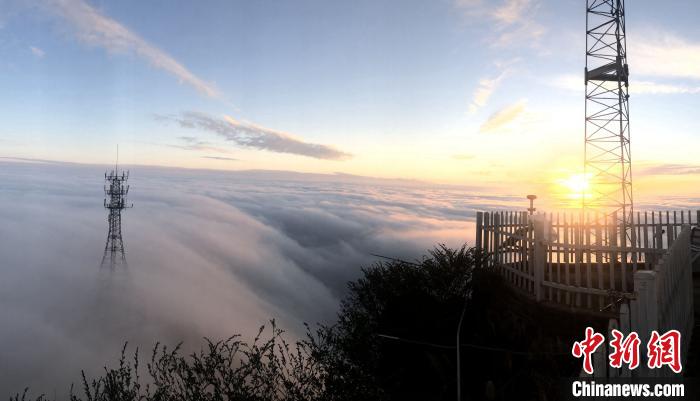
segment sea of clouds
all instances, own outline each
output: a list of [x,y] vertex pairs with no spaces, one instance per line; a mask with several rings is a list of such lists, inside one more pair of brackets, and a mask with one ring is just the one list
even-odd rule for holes
[[[293,337],[303,335],[303,323],[333,323],[348,281],[359,277],[362,268],[379,259],[374,254],[411,260],[419,258],[439,242],[453,247],[473,243],[475,211],[526,207],[523,197],[488,195],[484,188],[441,186],[407,180],[389,180],[338,174],[330,175],[267,171],[228,172],[135,166],[131,169],[130,198],[135,208],[123,211],[123,234],[129,267],[112,270],[100,267],[107,227],[103,198],[104,166],[2,159],[0,163],[0,398],[30,387],[34,395],[42,393],[63,399],[84,368],[88,376],[99,374],[106,364],[113,366],[125,341],[132,352],[138,346],[146,356],[157,341],[173,346],[182,341],[187,352],[199,349],[205,337],[217,340],[239,333],[249,339],[272,317]],[[678,197],[639,202],[641,209],[700,208],[699,200]]]
[[0,397],[31,387],[33,392],[62,398],[84,369],[88,375],[99,373],[105,364],[114,365],[125,342],[147,354],[156,341],[172,345],[184,341],[184,350],[198,350],[203,338],[222,339],[239,332],[249,339],[272,317],[292,336],[303,334],[303,323],[332,323],[348,281],[354,279],[380,255],[415,260],[438,242],[453,246],[472,241],[475,210],[523,204],[519,198],[477,196],[478,189],[438,186],[411,181],[373,179],[340,174],[328,175],[255,171],[231,172],[139,167],[131,167],[130,198],[135,207],[123,213],[123,234],[129,267],[122,269],[100,268],[107,228],[106,213],[102,203],[105,167],[52,162],[0,160]]

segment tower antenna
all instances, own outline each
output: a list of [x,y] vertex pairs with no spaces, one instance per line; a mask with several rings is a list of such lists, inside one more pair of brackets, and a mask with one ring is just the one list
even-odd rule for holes
[[108,266],[113,269],[120,265],[126,266],[125,251],[123,243],[121,227],[121,213],[124,209],[133,207],[133,204],[128,205],[127,198],[129,187],[127,183],[129,176],[129,171],[118,174],[118,145],[117,148],[117,160],[115,163],[115,169],[108,173],[105,173],[105,180],[104,191],[105,193],[104,206],[108,211],[108,233],[103,256],[101,266]]
[[615,219],[619,232],[615,233],[622,247],[633,246],[635,242],[633,206],[629,119],[629,70],[627,62],[624,0],[587,0],[586,24],[585,119],[584,175],[589,180],[589,188],[584,191],[582,198],[583,211],[605,216]]

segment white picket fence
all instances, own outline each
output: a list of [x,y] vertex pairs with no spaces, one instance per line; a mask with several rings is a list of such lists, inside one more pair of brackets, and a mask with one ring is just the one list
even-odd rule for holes
[[692,274],[691,225],[700,226],[700,212],[638,213],[635,228],[636,235],[633,243],[621,236],[615,219],[604,220],[573,215],[543,214],[530,216],[523,212],[477,212],[476,246],[488,256],[483,266],[499,272],[512,287],[540,302],[579,311],[604,314],[610,318],[606,342],[612,340],[611,329],[617,329],[626,335],[633,331],[637,332],[641,339],[640,354],[643,363],[633,371],[609,368],[607,344],[600,347],[594,357],[594,368],[597,376],[607,377],[628,376],[661,376],[673,374],[669,368],[650,370],[646,367],[646,344],[653,329],[662,334],[673,328],[682,332],[682,359],[687,355],[693,328],[693,285]]
[[539,301],[571,308],[592,311],[605,310],[622,298],[629,298],[633,292],[634,275],[638,271],[651,269],[678,239],[684,226],[700,224],[700,211],[667,212],[651,212],[637,213],[634,239],[632,243],[619,228],[617,219],[583,215],[576,213],[539,214],[531,216],[524,212],[505,211],[501,212],[476,212],[476,246],[487,255],[486,265],[497,270],[515,288]]
[[629,307],[625,304],[621,305],[619,317],[610,319],[607,338],[612,339],[610,332],[614,327],[626,335],[633,331],[639,335],[641,341],[640,350],[640,366],[632,372],[627,369],[613,369],[607,365],[610,349],[601,346],[598,351],[598,355],[594,357],[594,365],[597,358],[606,364],[593,372],[596,377],[638,376],[643,377],[671,377],[676,374],[666,366],[660,369],[649,369],[646,364],[647,360],[646,346],[652,331],[663,334],[670,330],[678,330],[682,333],[680,354],[683,366],[687,358],[694,325],[694,306],[691,249],[690,250],[691,226],[685,225],[672,245],[652,269],[637,271],[634,276],[634,294],[629,303]]

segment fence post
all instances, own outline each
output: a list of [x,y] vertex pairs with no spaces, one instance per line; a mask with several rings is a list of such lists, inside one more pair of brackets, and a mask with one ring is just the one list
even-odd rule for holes
[[[630,309],[628,304],[624,303],[620,306],[619,319],[620,327],[619,329],[626,338],[630,333]],[[631,370],[624,364],[620,372],[620,377],[631,377]],[[640,352],[644,352],[642,348],[640,348]]]
[[500,223],[501,225],[500,213],[496,212],[492,214],[493,218],[493,223],[492,221],[493,229],[493,256],[491,257],[494,263],[493,266],[495,267],[497,272],[502,273],[501,252],[500,246],[501,238],[501,230]]
[[[682,240],[682,252],[678,266],[673,266],[673,268],[678,269],[675,274],[679,275],[674,279],[679,282],[677,293],[672,294],[679,299],[680,308],[678,306],[680,319],[685,320],[685,325],[681,328],[684,337],[683,340],[682,353],[683,363],[687,362],[687,357],[694,326],[694,295],[693,268],[691,250],[692,233],[690,224],[683,224],[679,236],[679,240]],[[700,335],[700,333],[695,333],[695,335]]]
[[631,330],[637,332],[641,341],[639,373],[639,377],[652,377],[656,376],[657,370],[650,370],[647,366],[647,355],[644,351],[644,346],[648,343],[652,330],[658,330],[658,306],[656,282],[656,272],[652,270],[639,270],[634,275],[634,289],[636,293],[637,299],[633,300],[632,307],[632,319]]
[[593,363],[594,374],[593,374],[595,378],[604,378],[609,377],[607,368],[608,364],[608,358],[607,345],[604,341],[596,350],[592,355]]
[[[689,309],[688,312],[689,320],[686,329],[686,336],[692,339],[693,329],[695,326],[695,314],[694,291],[695,289],[693,277],[693,269],[692,254],[690,248],[690,244],[688,244],[688,258],[687,273],[685,273],[687,284],[688,297],[689,301],[687,304]],[[688,227],[689,242],[692,241],[692,230]],[[697,223],[700,228],[700,211],[698,211],[698,219]],[[690,342],[686,339],[688,347],[686,350],[686,357],[690,344]],[[696,332],[695,335],[700,335],[700,332]]]
[[546,260],[545,225],[544,216],[536,216],[534,219],[534,253],[533,261],[534,277],[534,292],[536,301],[541,301],[543,297],[543,290],[542,285]]
[[[663,229],[661,223],[658,223],[656,227],[655,235],[656,239],[656,248],[660,250],[663,249]],[[657,257],[655,261],[658,261],[658,257]],[[658,218],[661,219],[661,217]]]
[[[622,223],[617,220],[617,212],[613,212],[612,216],[612,220],[608,228],[608,240],[611,248],[617,248],[618,243],[617,241],[620,235],[620,233],[625,231]],[[617,263],[617,259],[618,251],[610,251],[610,288],[615,288],[614,272],[615,270],[615,263]]]
[[478,258],[477,263],[478,268],[482,267],[482,260],[485,253],[483,247],[483,212],[477,210],[476,219],[476,230],[475,247],[477,251]]
[[[619,330],[620,327],[617,320],[611,317],[608,322],[608,328],[607,337],[608,341],[614,338],[612,332],[614,330]],[[607,357],[610,355],[606,353],[606,361],[605,365],[608,369],[608,373],[607,377],[612,378],[616,378],[620,376],[620,369],[610,366],[608,362],[609,358]]]

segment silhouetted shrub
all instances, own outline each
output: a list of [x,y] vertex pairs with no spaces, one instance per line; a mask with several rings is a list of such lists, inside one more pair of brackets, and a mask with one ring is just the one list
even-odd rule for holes
[[[398,260],[377,263],[363,270],[363,277],[349,284],[349,292],[342,303],[337,324],[328,329],[329,344],[338,363],[333,360],[325,365],[336,374],[328,377],[327,388],[351,389],[354,383],[346,383],[346,376],[358,381],[358,371],[363,375],[360,380],[370,388],[372,399],[393,400],[453,400],[456,395],[456,331],[460,315],[464,310],[464,321],[460,337],[463,399],[485,399],[488,387],[493,399],[526,400],[556,399],[562,378],[576,375],[580,370],[580,362],[570,356],[571,343],[582,335],[587,324],[602,329],[607,321],[586,316],[550,309],[523,296],[507,285],[500,275],[485,268],[478,268],[483,257],[477,250],[465,246],[454,250],[440,244],[420,261],[414,263]],[[361,399],[361,394],[354,394],[356,399]]]
[[[273,319],[268,330],[263,326],[250,344],[235,336],[223,341],[214,342],[206,339],[205,347],[198,352],[187,356],[181,354],[179,345],[173,349],[157,344],[146,367],[147,378],[143,381],[137,348],[131,360],[127,359],[125,344],[117,367],[107,368],[101,377],[88,379],[83,372],[82,384],[78,390],[71,388],[70,401],[76,401],[199,400],[294,401],[324,399],[324,370],[312,353],[324,347],[309,329],[308,338],[289,344]],[[27,391],[21,395],[12,396],[11,401],[27,401]],[[45,400],[43,395],[36,400]]]

